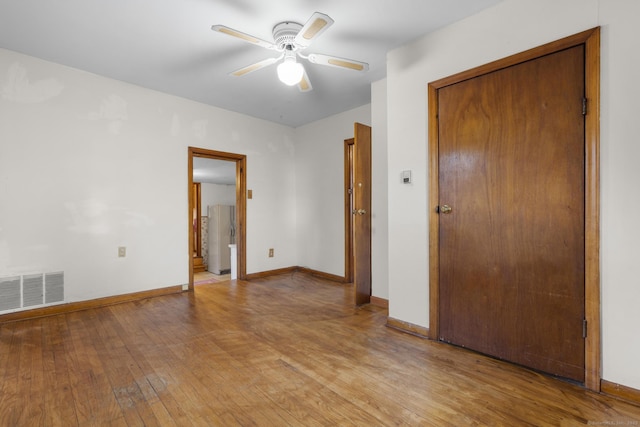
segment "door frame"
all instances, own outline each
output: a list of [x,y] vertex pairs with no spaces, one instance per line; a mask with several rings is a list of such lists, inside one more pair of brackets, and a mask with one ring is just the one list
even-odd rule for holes
[[587,321],[587,335],[585,339],[585,388],[600,392],[601,372],[601,330],[600,307],[600,188],[599,178],[600,122],[600,28],[597,27],[580,33],[444,78],[428,84],[428,110],[429,222],[429,338],[437,340],[439,336],[439,219],[436,209],[439,203],[438,137],[438,90],[444,87],[546,55],[579,45],[585,45],[585,96],[587,100],[587,113],[585,117],[585,304],[585,317]]
[[354,274],[353,267],[354,263],[353,242],[353,216],[352,212],[353,208],[353,196],[352,194],[353,190],[352,186],[353,182],[353,150],[355,139],[352,138],[344,140],[344,199],[345,206],[344,210],[345,230],[345,282],[350,283],[354,282]]
[[238,279],[242,280],[246,279],[246,180],[246,155],[212,150],[194,147],[188,147],[188,178],[189,198],[188,202],[189,214],[189,234],[188,232],[189,240],[188,244],[189,250],[189,283],[188,287],[189,291],[194,291],[193,257],[192,250],[194,242],[192,227],[192,215],[194,202],[192,189],[193,183],[193,161],[194,157],[206,158],[220,160],[231,161],[236,162],[236,234]]

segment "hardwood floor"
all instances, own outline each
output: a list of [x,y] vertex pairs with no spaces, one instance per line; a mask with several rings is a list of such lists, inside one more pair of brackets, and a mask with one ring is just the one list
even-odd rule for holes
[[125,426],[277,426],[500,425],[511,426],[534,425],[640,425],[640,408],[584,389],[580,387],[458,348],[419,338],[385,327],[386,310],[372,306],[353,308],[353,288],[298,273],[245,282],[235,281],[199,285],[194,291],[57,316],[0,325],[0,426],[79,426],[102,425]]
[[198,285],[217,282],[222,282],[230,280],[231,275],[230,273],[221,275],[217,275],[213,273],[206,271],[194,273],[194,285]]

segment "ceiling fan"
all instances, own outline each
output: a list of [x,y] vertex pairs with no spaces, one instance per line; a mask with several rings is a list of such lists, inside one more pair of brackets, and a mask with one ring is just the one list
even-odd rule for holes
[[290,86],[297,85],[300,91],[305,92],[312,90],[312,87],[303,65],[296,61],[297,57],[305,59],[312,63],[362,72],[369,70],[369,65],[363,62],[327,55],[311,53],[305,56],[300,52],[309,47],[311,43],[333,24],[334,20],[325,14],[317,12],[303,25],[294,22],[286,21],[277,24],[273,29],[273,43],[222,25],[213,25],[210,29],[274,51],[281,52],[280,56],[266,59],[244,67],[230,73],[234,76],[243,76],[283,60],[278,66],[277,70],[279,79],[284,83]]

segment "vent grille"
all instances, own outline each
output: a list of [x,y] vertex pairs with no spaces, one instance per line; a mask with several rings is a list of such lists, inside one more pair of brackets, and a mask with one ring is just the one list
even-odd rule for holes
[[64,273],[60,272],[55,273],[50,273],[45,275],[46,291],[46,302],[47,304],[64,301]]
[[7,310],[19,308],[21,307],[21,297],[20,293],[21,279],[20,277],[9,277],[5,278],[0,278],[0,310]]
[[23,306],[28,307],[43,304],[43,277],[42,273],[37,275],[27,275],[23,276]]
[[35,274],[0,278],[0,312],[57,303],[64,302],[64,272],[53,272],[55,273]]

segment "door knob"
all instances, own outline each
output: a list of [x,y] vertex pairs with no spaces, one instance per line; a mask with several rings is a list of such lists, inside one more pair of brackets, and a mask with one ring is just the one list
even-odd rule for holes
[[440,213],[447,214],[451,213],[452,209],[450,206],[446,205],[442,205],[441,207],[440,205],[439,211]]
[[366,214],[366,210],[362,209],[357,209],[359,210],[354,210],[353,213],[355,214],[362,215]]

